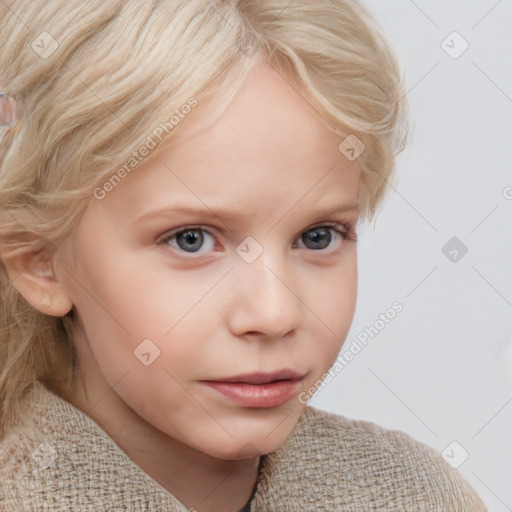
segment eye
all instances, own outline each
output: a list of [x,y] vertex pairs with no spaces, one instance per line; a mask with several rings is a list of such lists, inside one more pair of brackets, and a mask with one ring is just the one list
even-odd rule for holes
[[[181,227],[164,234],[157,241],[157,245],[165,244],[178,251],[197,256],[201,256],[210,252],[216,248],[215,236],[208,231],[199,226],[189,226],[187,227]],[[333,222],[314,227],[304,231],[298,239],[299,244],[295,243],[291,247],[325,252],[331,246],[331,252],[336,250],[341,244],[343,240],[351,240],[356,241],[356,238],[349,226]]]
[[[351,239],[350,230],[348,227],[337,223],[328,223],[328,224],[311,228],[303,233],[299,239],[303,246],[298,248],[304,248],[312,250],[321,250],[323,251],[331,245],[333,245],[332,251],[333,250],[337,249],[343,240]],[[331,244],[334,240],[335,243]]]
[[[158,244],[167,244],[175,249],[183,251],[188,253],[201,255],[214,249],[215,245],[215,239],[211,233],[199,227],[188,227],[186,228],[181,228],[166,234],[158,240]],[[199,250],[204,249],[203,252]]]

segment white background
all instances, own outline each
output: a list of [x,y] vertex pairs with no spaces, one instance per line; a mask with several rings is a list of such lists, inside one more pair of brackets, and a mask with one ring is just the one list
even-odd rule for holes
[[[311,400],[310,405],[349,417],[372,421],[388,428],[401,430],[442,452],[454,440],[470,455],[458,468],[482,497],[491,512],[512,511],[512,200],[505,199],[504,190],[512,185],[512,0],[364,0],[365,5],[375,14],[404,66],[414,131],[408,149],[399,156],[395,189],[389,188],[389,195],[374,225],[361,226],[359,247],[359,296],[354,322],[341,353],[348,349],[352,340],[398,300],[404,309],[389,323]],[[459,58],[451,58],[440,45],[455,30],[470,46]],[[441,250],[452,237],[457,237],[469,250],[454,263]],[[463,41],[452,36],[446,42],[453,54],[462,48]]]

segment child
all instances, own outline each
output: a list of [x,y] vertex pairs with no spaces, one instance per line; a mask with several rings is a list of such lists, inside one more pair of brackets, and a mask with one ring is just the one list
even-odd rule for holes
[[357,288],[356,228],[360,219],[372,219],[394,169],[394,155],[405,146],[406,105],[402,78],[395,57],[369,13],[355,0],[106,0],[25,0],[1,4],[0,96],[3,128],[0,141],[1,339],[1,510],[116,511],[485,511],[485,506],[466,480],[429,447],[402,433],[309,407],[304,397],[335,362],[353,318]]

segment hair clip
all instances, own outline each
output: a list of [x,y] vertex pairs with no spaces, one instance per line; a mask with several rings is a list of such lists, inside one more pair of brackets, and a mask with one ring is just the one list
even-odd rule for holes
[[0,92],[0,130],[5,129],[9,130],[15,126],[17,122],[17,110],[16,99],[11,95],[6,93]]

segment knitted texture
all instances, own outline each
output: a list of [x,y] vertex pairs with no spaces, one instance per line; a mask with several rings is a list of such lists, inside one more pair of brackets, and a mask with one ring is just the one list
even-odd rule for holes
[[[354,420],[306,406],[293,433],[280,449],[264,457],[261,463],[257,487],[248,509],[253,512],[486,512],[485,505],[464,477],[445,462],[435,450],[400,431],[388,430],[370,422]],[[37,382],[25,399],[25,414],[22,423],[0,442],[0,512],[22,511],[85,512],[113,511],[187,512],[188,508],[135,464],[105,431],[91,418]]]

